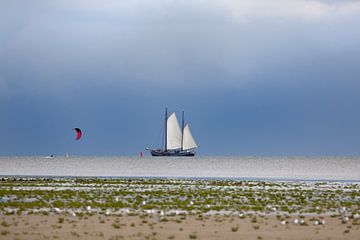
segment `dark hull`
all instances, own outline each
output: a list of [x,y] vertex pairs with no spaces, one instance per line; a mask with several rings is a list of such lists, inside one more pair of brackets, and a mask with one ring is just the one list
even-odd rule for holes
[[153,149],[151,150],[151,154],[152,156],[161,157],[161,156],[170,157],[174,156],[177,157],[188,157],[195,156],[196,152],[194,151],[167,151],[159,149]]

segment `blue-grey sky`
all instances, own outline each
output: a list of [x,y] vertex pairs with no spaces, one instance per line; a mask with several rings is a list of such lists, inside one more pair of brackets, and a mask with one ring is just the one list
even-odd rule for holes
[[[136,155],[147,146],[160,147],[164,108],[180,113],[183,108],[196,140],[200,146],[199,155],[360,155],[360,1],[310,0],[221,0],[191,0],[187,1],[141,0],[103,1],[87,0],[61,1],[38,0],[32,1],[6,0],[0,2],[0,155],[62,155],[66,153],[80,155]],[[74,126],[84,130],[83,140],[75,141]]]

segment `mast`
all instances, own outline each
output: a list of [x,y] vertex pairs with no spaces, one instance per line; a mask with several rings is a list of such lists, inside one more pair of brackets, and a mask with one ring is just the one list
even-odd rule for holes
[[165,146],[165,151],[167,151],[167,117],[168,119],[167,112],[167,106],[165,109],[165,127],[164,136],[165,142],[164,140]]
[[183,138],[184,134],[184,110],[182,110],[182,125],[181,129],[182,133],[182,135],[181,139],[182,137],[181,142],[181,152],[183,149],[183,142],[184,136]]

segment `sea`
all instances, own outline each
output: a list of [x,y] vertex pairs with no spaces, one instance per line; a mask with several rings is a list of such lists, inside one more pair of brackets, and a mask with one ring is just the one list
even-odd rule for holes
[[190,157],[106,157],[78,156],[46,158],[37,156],[39,157],[0,157],[0,176],[5,177],[13,176],[18,177],[92,177],[116,177],[175,178],[232,179],[255,180],[283,180],[328,181],[360,181],[360,157],[228,157],[212,156]]

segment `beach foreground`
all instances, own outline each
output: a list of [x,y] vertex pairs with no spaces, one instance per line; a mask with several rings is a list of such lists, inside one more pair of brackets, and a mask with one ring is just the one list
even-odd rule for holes
[[357,239],[360,234],[360,185],[355,182],[298,182],[215,180],[127,178],[106,179],[91,178],[2,178],[0,189],[0,229],[1,239]]
[[41,215],[22,215],[16,216],[2,216],[0,221],[8,223],[7,227],[1,226],[1,239],[358,239],[360,232],[360,226],[352,223],[343,224],[335,218],[327,217],[322,217],[318,219],[327,222],[322,225],[314,225],[311,217],[305,217],[303,220],[309,224],[304,225],[291,223],[296,217],[287,218],[288,223],[283,226],[275,216],[255,217],[250,217],[243,219],[233,216],[173,216],[162,219],[157,216],[98,216],[98,215],[79,217],[73,217],[66,214],[55,215],[53,214],[47,216]]

